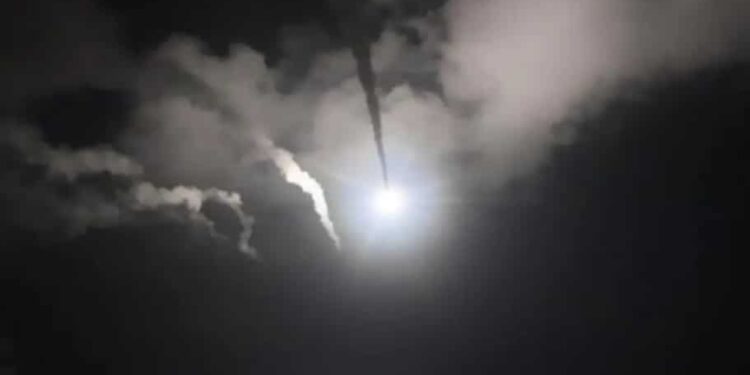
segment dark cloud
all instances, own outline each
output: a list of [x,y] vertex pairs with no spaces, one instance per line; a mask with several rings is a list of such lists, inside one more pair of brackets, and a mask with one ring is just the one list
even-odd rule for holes
[[29,100],[22,112],[22,116],[30,123],[42,130],[46,140],[55,146],[60,145],[76,148],[87,147],[103,143],[113,144],[128,125],[129,114],[132,109],[133,94],[125,90],[107,89],[88,86],[84,86],[46,93]]
[[56,90],[67,89],[88,85],[109,88],[118,88],[127,85],[132,67],[129,54],[118,44],[118,32],[115,20],[95,4],[85,0],[50,2],[33,0],[21,2],[5,2],[0,9],[2,29],[3,61],[0,67],[0,78],[5,84],[0,100],[0,109],[4,112],[15,110],[27,99],[39,95],[48,95]]
[[130,1],[118,0],[100,0],[101,5],[119,15],[118,20],[125,35],[124,44],[141,55],[147,55],[175,33],[194,35],[202,40],[211,52],[221,55],[225,55],[233,43],[243,42],[264,53],[270,61],[275,61],[279,56],[280,51],[276,41],[277,32],[287,25],[313,22],[327,27],[334,22],[325,0],[282,0],[274,2],[240,2],[229,0],[191,0],[187,1],[163,0],[158,2],[143,0]]

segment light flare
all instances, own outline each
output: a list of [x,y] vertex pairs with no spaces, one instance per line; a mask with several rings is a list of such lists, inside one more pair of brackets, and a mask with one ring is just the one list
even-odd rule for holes
[[402,191],[393,187],[387,187],[377,192],[373,204],[376,211],[382,215],[393,216],[400,214],[403,210],[405,205],[405,197]]

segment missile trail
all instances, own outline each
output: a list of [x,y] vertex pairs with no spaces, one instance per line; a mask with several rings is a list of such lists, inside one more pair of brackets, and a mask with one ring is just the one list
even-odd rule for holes
[[365,93],[368,110],[373,128],[373,133],[384,183],[387,189],[389,183],[387,163],[383,139],[382,125],[379,102],[375,90],[375,79],[371,61],[370,51],[370,47],[367,43],[353,44],[353,53],[355,57],[359,79]]
[[387,160],[385,152],[379,102],[375,90],[375,76],[372,65],[369,36],[373,25],[373,15],[366,15],[368,2],[364,1],[348,0],[329,0],[338,17],[341,31],[348,40],[354,57],[356,61],[358,77],[365,94],[368,111],[373,129],[373,133],[385,188],[389,187]]

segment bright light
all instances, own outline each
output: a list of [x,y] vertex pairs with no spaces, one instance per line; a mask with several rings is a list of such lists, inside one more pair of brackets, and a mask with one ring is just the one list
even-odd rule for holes
[[404,196],[402,192],[397,189],[390,187],[392,188],[386,188],[378,192],[375,198],[374,207],[380,214],[392,216],[398,214],[404,209]]

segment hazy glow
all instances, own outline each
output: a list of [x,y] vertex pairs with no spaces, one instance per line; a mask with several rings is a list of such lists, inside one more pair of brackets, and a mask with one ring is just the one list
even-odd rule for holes
[[386,188],[378,192],[375,197],[374,204],[375,210],[381,214],[391,216],[397,215],[403,211],[405,203],[405,199],[404,195],[400,190],[390,187],[392,188]]

